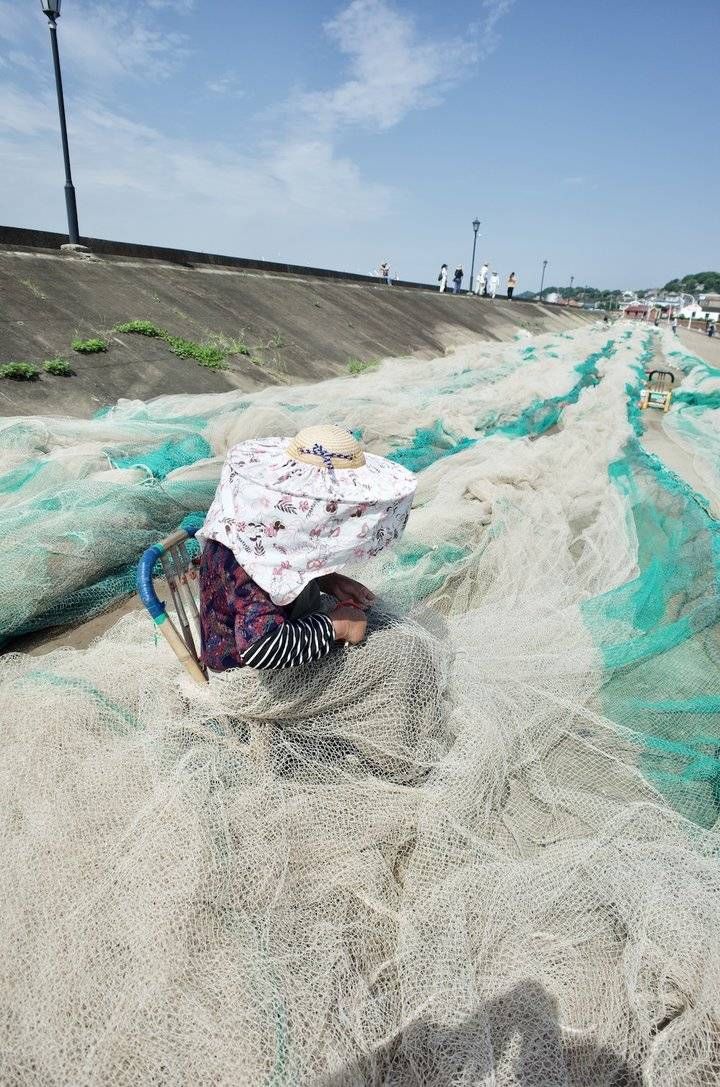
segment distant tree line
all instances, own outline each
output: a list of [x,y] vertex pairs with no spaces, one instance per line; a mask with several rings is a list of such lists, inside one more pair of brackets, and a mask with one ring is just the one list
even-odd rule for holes
[[720,273],[708,271],[687,275],[680,279],[673,279],[662,288],[670,293],[689,293],[695,295],[699,293],[720,293]]
[[[577,286],[569,287],[548,286],[543,288],[543,295],[556,294],[565,300],[571,300],[581,303],[596,304],[606,309],[620,309],[623,304],[623,294],[621,290],[602,290],[588,286]],[[720,293],[720,273],[708,271],[688,275],[671,280],[662,287],[662,291],[672,294],[683,293],[695,295],[701,294]],[[647,294],[654,293],[654,288],[638,289],[637,294],[640,299]],[[537,297],[536,292],[527,291],[519,295],[520,299]]]
[[622,302],[622,292],[618,290],[602,290],[588,286],[582,286],[564,287],[550,286],[543,289],[543,296],[554,293],[568,301],[572,300],[582,304],[595,304],[607,309],[619,308]]

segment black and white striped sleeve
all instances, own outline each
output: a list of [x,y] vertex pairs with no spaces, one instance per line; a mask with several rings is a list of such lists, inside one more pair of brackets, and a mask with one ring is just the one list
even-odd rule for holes
[[334,628],[331,620],[327,615],[316,613],[301,619],[287,621],[277,629],[265,635],[250,645],[242,654],[242,665],[258,669],[289,668],[307,664],[323,657],[329,653],[334,641]]

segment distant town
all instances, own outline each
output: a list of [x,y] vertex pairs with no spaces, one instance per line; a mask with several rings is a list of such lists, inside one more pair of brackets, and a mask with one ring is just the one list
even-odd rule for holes
[[[594,310],[622,311],[628,316],[671,316],[689,320],[699,319],[717,321],[720,315],[720,272],[706,272],[688,275],[680,279],[671,280],[662,287],[617,290],[602,290],[588,286],[548,287],[542,291],[542,301]],[[539,299],[537,292],[524,292],[517,297],[524,300]]]

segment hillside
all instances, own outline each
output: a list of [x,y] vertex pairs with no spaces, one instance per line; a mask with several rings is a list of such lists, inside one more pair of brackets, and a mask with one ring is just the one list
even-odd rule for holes
[[663,289],[672,292],[683,292],[692,294],[705,293],[720,293],[720,272],[714,272],[708,271],[687,275],[679,279],[674,279],[665,284]]

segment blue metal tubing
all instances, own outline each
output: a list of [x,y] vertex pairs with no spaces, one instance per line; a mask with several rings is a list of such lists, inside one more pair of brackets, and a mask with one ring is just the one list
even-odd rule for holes
[[165,606],[159,599],[155,591],[153,581],[153,573],[156,562],[163,553],[163,549],[158,545],[153,545],[144,552],[138,564],[136,579],[137,591],[141,600],[155,622],[161,621],[165,616]]
[[[155,591],[153,581],[153,571],[158,560],[163,554],[165,550],[162,544],[156,544],[147,549],[143,554],[138,564],[136,579],[136,584],[139,597],[153,619],[156,623],[163,622],[166,617],[165,605],[160,601]],[[185,530],[188,538],[194,538],[198,528],[189,528]]]

